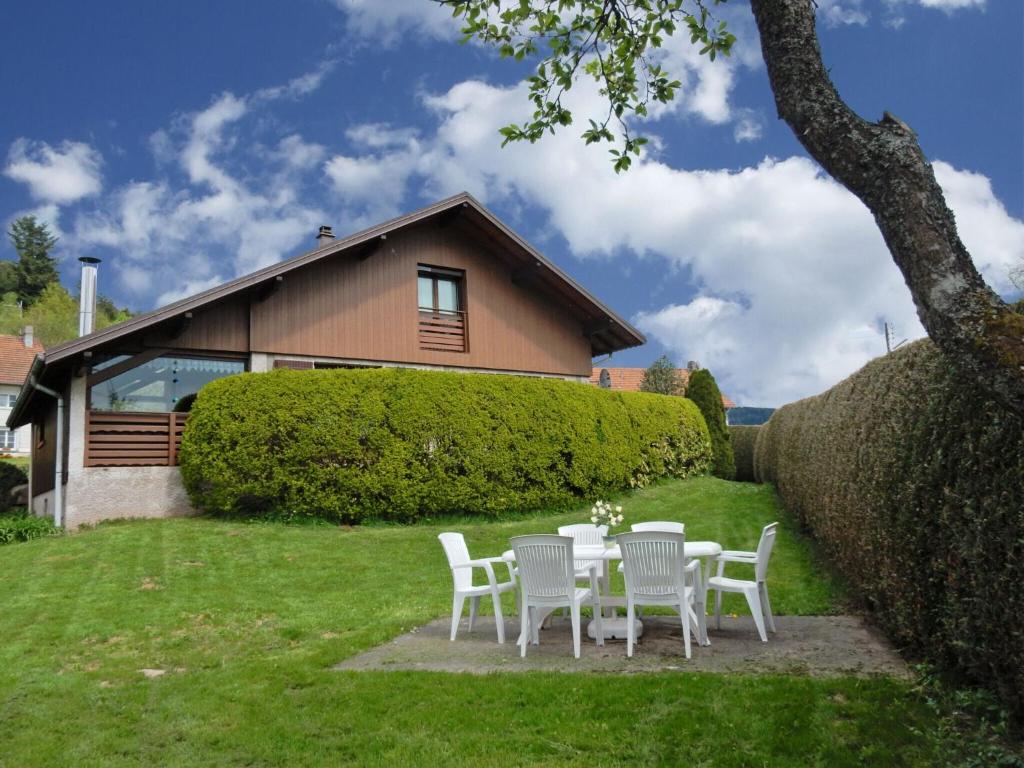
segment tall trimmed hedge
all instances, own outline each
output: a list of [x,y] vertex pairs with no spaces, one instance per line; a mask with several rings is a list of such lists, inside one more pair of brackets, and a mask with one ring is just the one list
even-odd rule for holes
[[700,369],[690,374],[685,396],[694,402],[700,410],[707,424],[712,444],[713,458],[712,472],[715,476],[728,480],[735,478],[735,468],[734,457],[721,393],[712,374],[707,369]]
[[572,382],[512,376],[447,373],[388,368],[375,370],[289,371],[233,376],[205,386],[194,403],[184,434],[180,457],[184,482],[195,506],[210,512],[306,516],[348,522],[376,519],[406,520],[440,514],[491,514],[567,504],[647,483],[661,476],[682,477],[707,470],[711,454],[707,429],[696,407],[684,399],[637,393],[612,392]]
[[1024,720],[1024,422],[987,397],[926,339],[875,361],[825,393],[781,408],[761,430],[755,449],[755,469],[759,479],[774,482],[787,508],[811,529],[873,617],[898,644],[967,681],[996,690],[1018,721]]
[[729,425],[729,430],[735,465],[735,480],[749,482],[755,482],[754,465],[754,457],[755,443],[761,426],[737,425]]

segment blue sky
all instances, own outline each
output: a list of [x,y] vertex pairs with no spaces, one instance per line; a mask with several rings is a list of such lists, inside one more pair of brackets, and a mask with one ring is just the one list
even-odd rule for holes
[[[681,39],[665,51],[667,69],[685,82],[680,99],[637,128],[652,137],[651,150],[630,174],[612,174],[605,147],[583,147],[577,126],[537,145],[500,149],[496,129],[529,113],[519,80],[528,71],[474,45],[458,45],[454,23],[427,0],[324,0],[90,4],[40,0],[8,9],[0,47],[4,115],[0,122],[0,218],[35,212],[59,232],[66,284],[74,290],[78,255],[101,256],[101,291],[138,311],[148,309],[310,248],[318,225],[326,223],[343,235],[465,188],[608,304],[648,333],[648,346],[615,355],[608,365],[646,365],[662,353],[711,367],[723,388],[744,405],[775,405],[825,389],[885,349],[880,322],[888,318],[903,338],[922,334],[905,287],[865,209],[811,162],[776,115],[748,6],[734,0],[721,10],[741,40],[733,57],[711,64]],[[914,128],[957,217],[960,233],[989,282],[1007,297],[1016,293],[1007,272],[1024,258],[1024,7],[1016,0],[818,0],[823,55],[842,96],[867,119],[889,110]],[[601,107],[593,86],[582,82],[572,93],[578,124]],[[0,258],[14,257],[5,240]]]

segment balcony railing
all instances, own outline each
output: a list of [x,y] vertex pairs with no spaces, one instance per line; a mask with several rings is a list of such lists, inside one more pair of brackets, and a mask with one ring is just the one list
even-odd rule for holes
[[421,307],[419,314],[419,346],[421,350],[425,350],[462,353],[468,351],[468,317],[466,312],[462,311],[435,310]]
[[84,465],[88,467],[150,466],[174,466],[178,464],[178,454],[187,413],[87,411],[86,417]]

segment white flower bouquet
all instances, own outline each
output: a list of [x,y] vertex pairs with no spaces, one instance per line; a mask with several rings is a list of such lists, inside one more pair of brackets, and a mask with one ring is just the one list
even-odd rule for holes
[[623,523],[622,506],[617,506],[614,507],[606,501],[598,500],[591,510],[591,522],[597,525],[606,525],[609,530]]

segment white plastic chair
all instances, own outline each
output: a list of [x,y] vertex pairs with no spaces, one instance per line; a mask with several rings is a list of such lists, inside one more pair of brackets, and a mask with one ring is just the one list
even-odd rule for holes
[[[756,551],[724,551],[717,557],[718,563],[717,575],[708,579],[708,588],[716,590],[715,603],[715,615],[716,629],[720,629],[722,592],[742,593],[746,598],[761,640],[767,642],[765,624],[772,632],[776,631],[766,584],[766,576],[769,559],[774,545],[778,522],[767,525],[763,528],[760,540]],[[728,578],[723,575],[726,562],[742,563],[754,566],[755,577],[753,581]]]
[[[600,526],[589,524],[575,524],[558,527],[558,535],[572,537],[574,545],[604,546],[604,538],[608,533],[608,526],[604,525]],[[588,572],[591,565],[597,565],[600,571],[605,561],[589,560],[576,560],[575,565],[577,572],[577,580],[588,578]]]
[[[635,639],[634,619],[637,606],[644,605],[670,606],[677,610],[681,618],[686,659],[691,658],[691,608],[700,596],[700,564],[696,560],[686,565],[684,552],[685,534],[662,531],[641,531],[617,535],[616,539],[622,555],[625,574],[627,602],[627,656],[632,656]],[[703,608],[698,604],[699,611],[693,616],[699,623]],[[687,580],[696,585],[688,587]]]
[[574,654],[577,659],[580,655],[580,610],[583,602],[589,599],[593,607],[597,644],[604,645],[599,591],[597,585],[597,566],[593,563],[589,568],[590,588],[577,588],[572,537],[541,534],[515,537],[510,539],[518,567],[521,601],[521,633],[519,639],[521,656],[525,658],[527,643],[539,644],[539,628],[543,617],[539,613],[561,607],[568,607],[571,614]]
[[[685,524],[673,521],[651,521],[631,524],[631,532],[665,532],[685,534]],[[696,571],[691,570],[687,571],[689,586],[701,588],[701,572],[698,568]],[[706,644],[706,633],[704,629],[704,615],[700,613],[700,618],[695,626],[699,626],[701,634],[699,642]],[[699,602],[704,603],[706,594],[702,589],[698,595]],[[617,571],[624,574],[624,563],[620,563]],[[638,608],[637,615],[642,617],[642,609]],[[695,611],[694,615],[695,619],[698,615]],[[696,577],[691,576],[696,572]]]
[[[438,536],[446,554],[453,578],[454,590],[450,641],[455,640],[466,598],[470,598],[470,611],[468,631],[472,631],[481,597],[490,594],[494,609],[498,643],[504,643],[504,622],[501,607],[500,594],[516,589],[515,575],[512,564],[504,561],[499,557],[471,559],[463,535],[455,532],[445,532]],[[492,563],[503,563],[509,568],[509,582],[497,582]],[[475,568],[483,569],[488,579],[488,584],[483,586],[473,586],[472,571]]]

